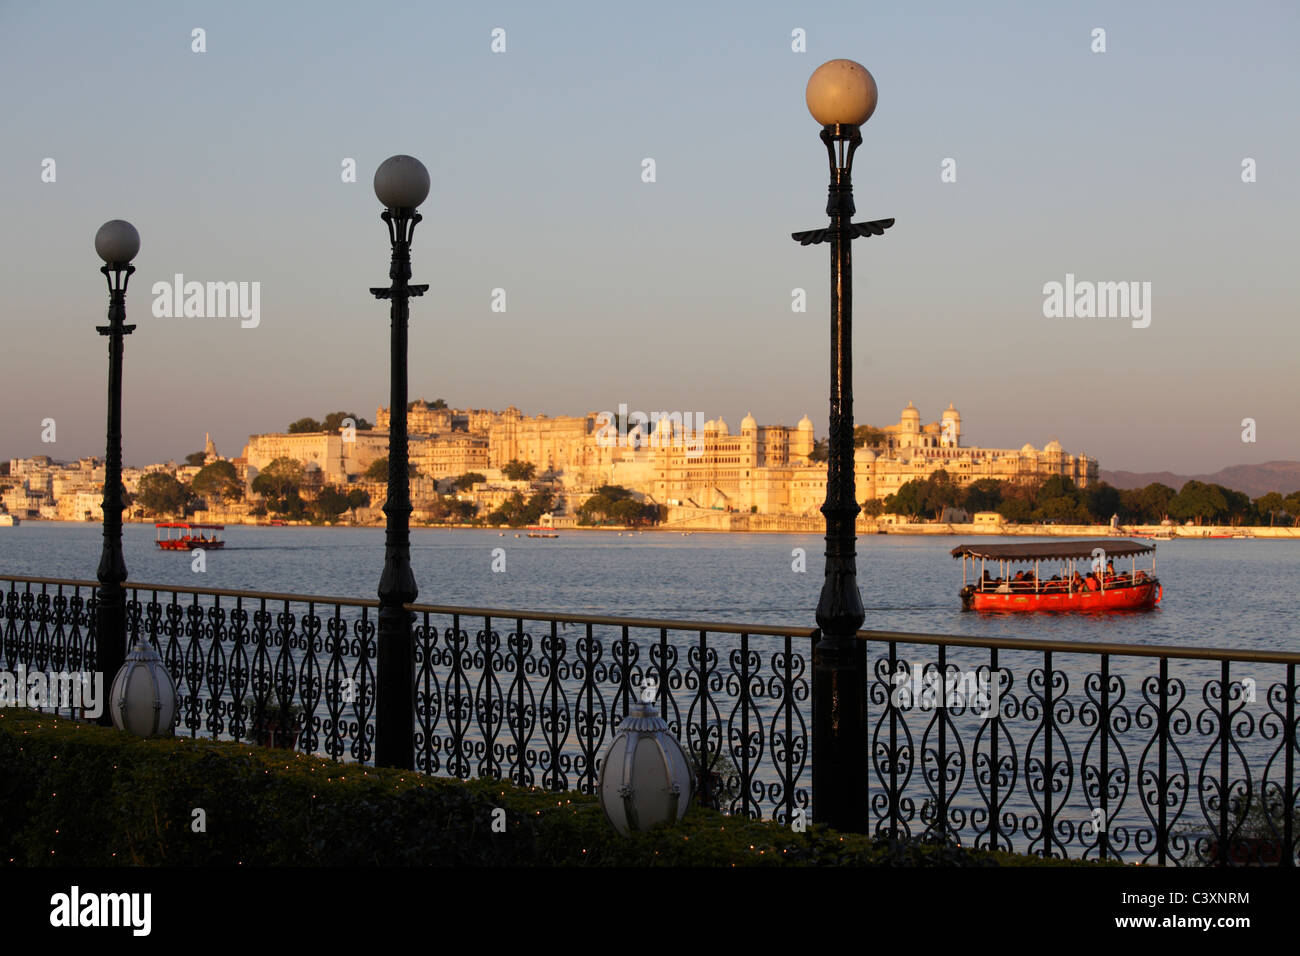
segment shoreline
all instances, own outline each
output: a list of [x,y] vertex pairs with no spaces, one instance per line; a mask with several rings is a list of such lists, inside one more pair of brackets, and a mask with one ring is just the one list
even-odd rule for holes
[[[1238,526],[1123,526],[1113,529],[1108,525],[1054,525],[882,524],[860,522],[856,532],[859,538],[880,535],[950,537],[1145,538],[1158,540],[1300,540],[1300,527]],[[749,534],[824,535],[825,529],[819,520],[809,518],[809,527],[687,527],[569,526],[549,529],[560,535],[575,533],[613,533],[626,536],[645,534],[676,536]],[[347,523],[317,524],[299,522],[276,525],[257,523],[214,521],[210,519],[200,523],[224,524],[229,528],[315,528],[384,530],[383,523]],[[473,530],[526,537],[527,528],[459,524],[412,525],[410,531]],[[21,518],[18,527],[26,524],[99,526],[98,522],[35,518]],[[786,524],[792,516],[733,515],[723,513],[726,518],[759,519],[776,519],[775,523]],[[154,526],[155,521],[123,520],[124,525]]]

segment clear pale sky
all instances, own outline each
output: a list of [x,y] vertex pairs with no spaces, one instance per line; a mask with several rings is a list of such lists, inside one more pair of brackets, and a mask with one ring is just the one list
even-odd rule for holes
[[[1013,447],[1055,439],[1113,469],[1207,472],[1232,464],[1300,458],[1297,224],[1300,220],[1300,16],[1294,3],[828,3],[478,4],[46,3],[0,1],[0,285],[6,293],[0,342],[0,457],[103,455],[106,291],[91,241],[102,221],[125,217],[143,236],[128,300],[124,414],[128,465],[182,457],[211,432],[222,454],[238,455],[249,434],[345,408],[372,417],[388,395],[388,313],[367,288],[387,283],[388,244],[370,182],[376,165],[394,152],[421,157],[434,179],[414,245],[414,280],[432,288],[411,306],[411,394],[454,404],[569,415],[627,406],[792,424],[806,411],[825,434],[829,306],[827,246],[800,248],[788,233],[824,225],[826,157],[802,98],[809,73],[828,58],[854,58],[874,72],[881,96],[854,166],[858,219],[897,217],[889,234],[855,242],[856,420],[888,425],[910,399],[933,421],[950,400],[962,411],[965,443]],[[1136,330],[1127,319],[1044,319],[1042,286],[1069,273],[1083,280],[1152,282],[1151,326]],[[261,325],[245,330],[237,319],[153,318],[151,286],[179,272],[188,280],[261,282]],[[807,313],[791,312],[793,288],[807,289]],[[506,313],[490,311],[493,288],[506,289]],[[1243,158],[1257,161],[1257,183],[1242,183]],[[357,183],[341,182],[343,159],[356,159]],[[1257,420],[1257,443],[1240,440],[1245,417]],[[56,419],[57,442],[41,443],[44,418]],[[206,30],[206,53],[191,52],[193,28]],[[957,182],[941,183],[940,166],[955,158]],[[495,27],[506,30],[506,53],[490,51]],[[1091,52],[1096,27],[1106,29],[1106,53]],[[794,29],[806,30],[807,52],[791,51]],[[657,182],[641,181],[645,157],[655,159]],[[55,159],[56,182],[41,182],[44,159]]]

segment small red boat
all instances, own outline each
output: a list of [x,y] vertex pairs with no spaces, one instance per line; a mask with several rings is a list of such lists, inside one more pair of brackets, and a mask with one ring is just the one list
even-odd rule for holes
[[[1162,586],[1155,576],[1154,545],[1129,540],[1093,539],[1014,544],[960,545],[950,553],[963,561],[963,586],[960,593],[963,610],[1024,612],[1041,611],[1066,612],[1092,612],[1152,609],[1162,600]],[[1042,573],[1043,562],[1060,562],[1061,572],[1046,579]],[[1137,556],[1152,554],[1150,569],[1136,567]],[[1116,572],[1113,561],[1129,557],[1131,567]],[[1031,563],[1032,568],[1013,574],[1011,565]],[[1086,576],[1080,572],[1079,561],[1089,562]],[[994,562],[999,572],[995,577],[988,568]]]
[[224,525],[206,524],[195,524],[183,522],[162,522],[155,525],[157,534],[156,545],[162,550],[189,551],[197,549],[210,550],[224,548],[224,542],[217,533],[224,530]]

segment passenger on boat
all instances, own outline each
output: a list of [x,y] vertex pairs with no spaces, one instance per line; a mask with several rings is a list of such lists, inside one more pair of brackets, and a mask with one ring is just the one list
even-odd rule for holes
[[1085,579],[1085,586],[1087,590],[1095,591],[1100,589],[1100,583],[1095,573],[1090,573]]

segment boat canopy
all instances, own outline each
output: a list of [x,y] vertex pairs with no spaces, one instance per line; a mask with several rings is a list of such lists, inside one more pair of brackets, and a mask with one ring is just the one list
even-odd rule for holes
[[224,530],[225,525],[213,524],[203,524],[180,522],[159,522],[154,525],[158,528],[202,529],[213,530]]
[[1014,561],[1032,561],[1091,557],[1095,549],[1102,549],[1108,558],[1150,553],[1155,551],[1156,546],[1127,539],[1103,539],[1094,539],[1004,544],[962,544],[951,550],[953,558],[969,557],[979,559]]

